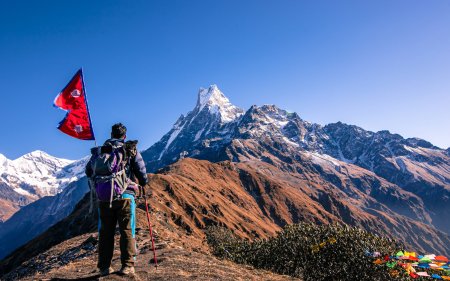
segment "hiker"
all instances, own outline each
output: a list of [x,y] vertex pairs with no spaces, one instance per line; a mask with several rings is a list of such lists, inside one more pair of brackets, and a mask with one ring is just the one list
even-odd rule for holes
[[117,123],[112,126],[111,137],[100,147],[93,148],[91,158],[86,166],[86,174],[89,179],[91,184],[91,188],[95,188],[97,196],[99,208],[99,228],[98,267],[102,276],[109,275],[114,271],[111,265],[114,249],[114,236],[117,222],[119,224],[121,260],[122,267],[119,273],[125,275],[133,275],[135,272],[134,265],[136,253],[135,230],[135,197],[139,189],[136,180],[142,188],[148,183],[148,179],[146,171],[145,164],[141,155],[136,148],[137,141],[129,141],[125,142],[127,129],[123,124]]

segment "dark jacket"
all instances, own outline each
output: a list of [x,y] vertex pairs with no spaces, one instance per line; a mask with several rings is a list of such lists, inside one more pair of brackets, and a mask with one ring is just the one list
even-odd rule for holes
[[[137,180],[140,186],[144,187],[148,183],[148,179],[146,170],[145,163],[139,151],[137,151],[136,156],[130,159],[125,169],[126,171],[127,177],[134,181]],[[104,145],[123,146],[125,140],[119,139],[110,139],[105,141]],[[92,177],[93,173],[91,162],[91,159],[86,166],[85,172],[88,177]]]

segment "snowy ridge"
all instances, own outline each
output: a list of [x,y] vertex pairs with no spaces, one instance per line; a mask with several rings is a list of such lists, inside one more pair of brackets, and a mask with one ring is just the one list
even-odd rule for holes
[[305,154],[309,156],[312,162],[325,168],[325,167],[330,169],[333,170],[338,170],[342,166],[341,165],[340,161],[326,154],[321,154],[314,152],[305,152]]
[[34,151],[11,161],[2,155],[0,157],[0,181],[8,185],[16,192],[22,195],[28,196],[35,200],[44,196],[53,196],[62,191],[68,184],[81,178],[84,174],[84,167],[89,158],[85,158],[78,161],[56,158],[42,151]]
[[162,158],[163,155],[173,141],[183,129],[184,128],[184,124],[181,126],[178,125],[178,122],[174,127],[172,132],[165,146],[165,147],[161,153],[158,160]]

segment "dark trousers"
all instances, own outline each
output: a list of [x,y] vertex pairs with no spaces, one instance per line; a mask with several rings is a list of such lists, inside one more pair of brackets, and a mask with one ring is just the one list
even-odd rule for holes
[[109,268],[113,256],[114,248],[114,236],[117,222],[119,224],[120,236],[120,242],[121,260],[122,266],[134,266],[134,260],[136,249],[134,234],[134,209],[135,207],[134,198],[114,200],[110,209],[109,202],[99,202],[99,237],[98,260],[98,268],[103,269]]

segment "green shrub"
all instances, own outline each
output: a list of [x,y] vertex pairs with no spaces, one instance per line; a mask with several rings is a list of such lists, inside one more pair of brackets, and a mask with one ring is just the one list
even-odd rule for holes
[[302,278],[306,281],[315,280],[378,280],[382,281],[391,280],[409,280],[407,276],[391,277],[387,267],[376,266],[373,262],[374,258],[367,253],[379,252],[383,255],[391,255],[404,247],[393,240],[377,236],[357,228],[344,225],[319,225],[308,223],[302,223],[286,226],[277,236],[264,240],[257,240],[253,242],[237,238],[230,230],[218,227],[211,227],[206,230],[207,241],[211,248],[214,255],[239,263],[251,265],[255,267],[270,270],[274,272]]

